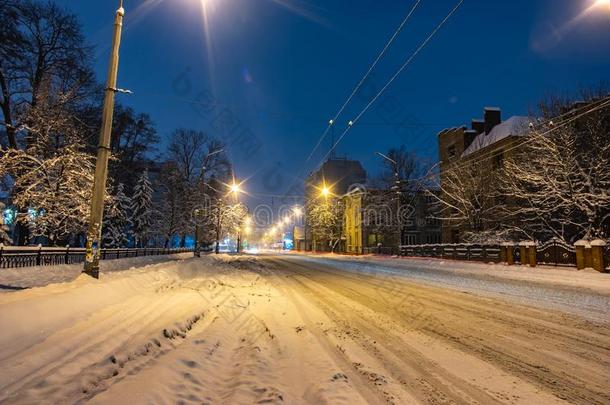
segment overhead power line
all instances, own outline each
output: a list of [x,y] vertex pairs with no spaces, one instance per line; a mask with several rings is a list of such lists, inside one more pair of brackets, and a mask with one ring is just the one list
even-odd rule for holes
[[360,119],[389,87],[396,79],[411,63],[415,58],[428,44],[438,32],[449,20],[457,11],[464,2],[466,0],[460,0],[456,5],[419,46],[392,77],[356,117],[355,119],[349,121],[348,127],[343,132],[339,138],[331,148],[329,152],[322,158],[322,163],[330,155],[346,135]]
[[[594,112],[610,107],[610,95],[580,107],[572,109],[560,115],[550,118],[538,123],[536,127],[543,129],[538,136],[545,136],[557,130],[564,128],[579,119]],[[427,174],[417,178],[409,179],[402,181],[422,184],[426,180],[438,177],[439,174],[433,171],[435,167],[439,167],[440,161],[430,169]],[[467,159],[463,162],[457,162],[442,172],[445,174],[455,172],[465,168],[473,163]],[[494,158],[497,154],[497,150],[491,150],[472,157],[478,162],[482,162]],[[509,148],[501,150],[505,153],[522,147],[536,140],[537,138],[527,136],[523,142],[520,142]],[[535,128],[530,128],[529,131],[535,131]],[[565,121],[562,119],[568,117]]]
[[417,1],[403,20],[384,47],[370,66],[365,74],[356,86],[338,111],[330,121],[329,121],[326,129],[317,142],[306,161],[307,163],[311,159],[318,148],[327,135],[330,130],[337,120],[368,78],[376,66],[386,53],[389,48],[401,32],[402,30],[416,10],[422,0],[417,0]]

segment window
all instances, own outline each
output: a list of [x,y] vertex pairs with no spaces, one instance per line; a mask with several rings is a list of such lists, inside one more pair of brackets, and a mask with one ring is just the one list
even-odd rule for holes
[[405,235],[404,236],[404,240],[406,245],[415,245],[417,241],[416,239],[416,235],[412,234],[407,234]]

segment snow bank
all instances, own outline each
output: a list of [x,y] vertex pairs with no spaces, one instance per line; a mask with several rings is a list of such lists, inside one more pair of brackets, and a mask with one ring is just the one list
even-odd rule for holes
[[[19,268],[0,269],[0,293],[20,290],[28,288],[45,286],[49,284],[69,282],[76,279],[81,273],[83,268],[83,264],[72,264],[70,265],[44,266],[39,266]],[[106,260],[101,262],[100,267],[102,273],[128,270],[132,268],[185,259],[192,256],[192,253],[183,253],[179,254],[162,256],[151,256],[119,259],[115,260]]]

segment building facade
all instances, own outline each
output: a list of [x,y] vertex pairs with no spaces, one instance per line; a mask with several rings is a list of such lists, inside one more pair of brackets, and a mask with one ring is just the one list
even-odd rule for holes
[[410,245],[440,243],[441,239],[441,223],[436,214],[436,199],[428,193],[423,191],[418,191],[412,194],[401,196],[399,222],[395,216],[397,201],[387,190],[358,190],[353,191],[344,197],[344,218],[345,252],[355,254],[361,254],[379,247],[395,248],[400,245]]
[[[508,203],[504,201],[480,200],[479,196],[493,194],[481,192],[485,189],[494,187],[494,173],[503,166],[505,159],[516,153],[522,140],[528,133],[530,126],[534,121],[530,117],[514,116],[502,122],[501,109],[488,107],[484,109],[484,118],[472,120],[470,128],[465,126],[446,129],[438,133],[438,142],[440,166],[440,199],[447,202],[455,202],[455,204],[445,204],[439,216],[442,217],[442,243],[457,243],[464,242],[465,233],[484,231],[494,226],[493,221],[477,221],[476,210],[483,212],[500,203]],[[456,208],[450,208],[449,205],[459,206],[459,202],[451,191],[467,185],[474,190],[482,190],[477,196],[476,192],[471,196],[460,196],[471,200],[462,203],[471,203],[470,209],[475,212],[470,216]]]

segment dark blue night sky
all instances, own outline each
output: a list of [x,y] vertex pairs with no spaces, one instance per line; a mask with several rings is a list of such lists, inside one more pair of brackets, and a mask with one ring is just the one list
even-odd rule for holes
[[[329,147],[330,137],[307,165],[305,160],[327,124],[414,3],[410,1],[382,0],[207,0],[207,25],[204,21],[200,0],[125,0],[127,12],[119,78],[120,86],[135,91],[135,96],[120,96],[120,101],[152,116],[162,138],[178,127],[201,129],[228,140],[238,177],[252,176],[247,187],[256,203],[268,202],[268,195],[287,193],[291,185],[318,164]],[[436,134],[441,128],[462,125],[481,115],[484,106],[501,106],[504,116],[528,114],[540,99],[550,93],[575,94],[578,88],[610,79],[610,10],[580,15],[591,4],[591,0],[466,0],[463,6],[340,145],[337,153],[361,160],[369,172],[375,172],[380,164],[373,154],[404,143],[422,155],[436,158]],[[359,96],[339,119],[338,128],[342,128],[364,107],[372,91],[380,87],[457,2],[450,0],[425,0]],[[115,0],[89,1],[60,0],[61,4],[79,16],[90,43],[96,47],[96,68],[101,82],[105,77]],[[242,137],[225,130],[216,134],[213,121],[220,111],[237,133],[244,133],[261,144],[256,153],[251,153],[252,145],[243,145]]]

